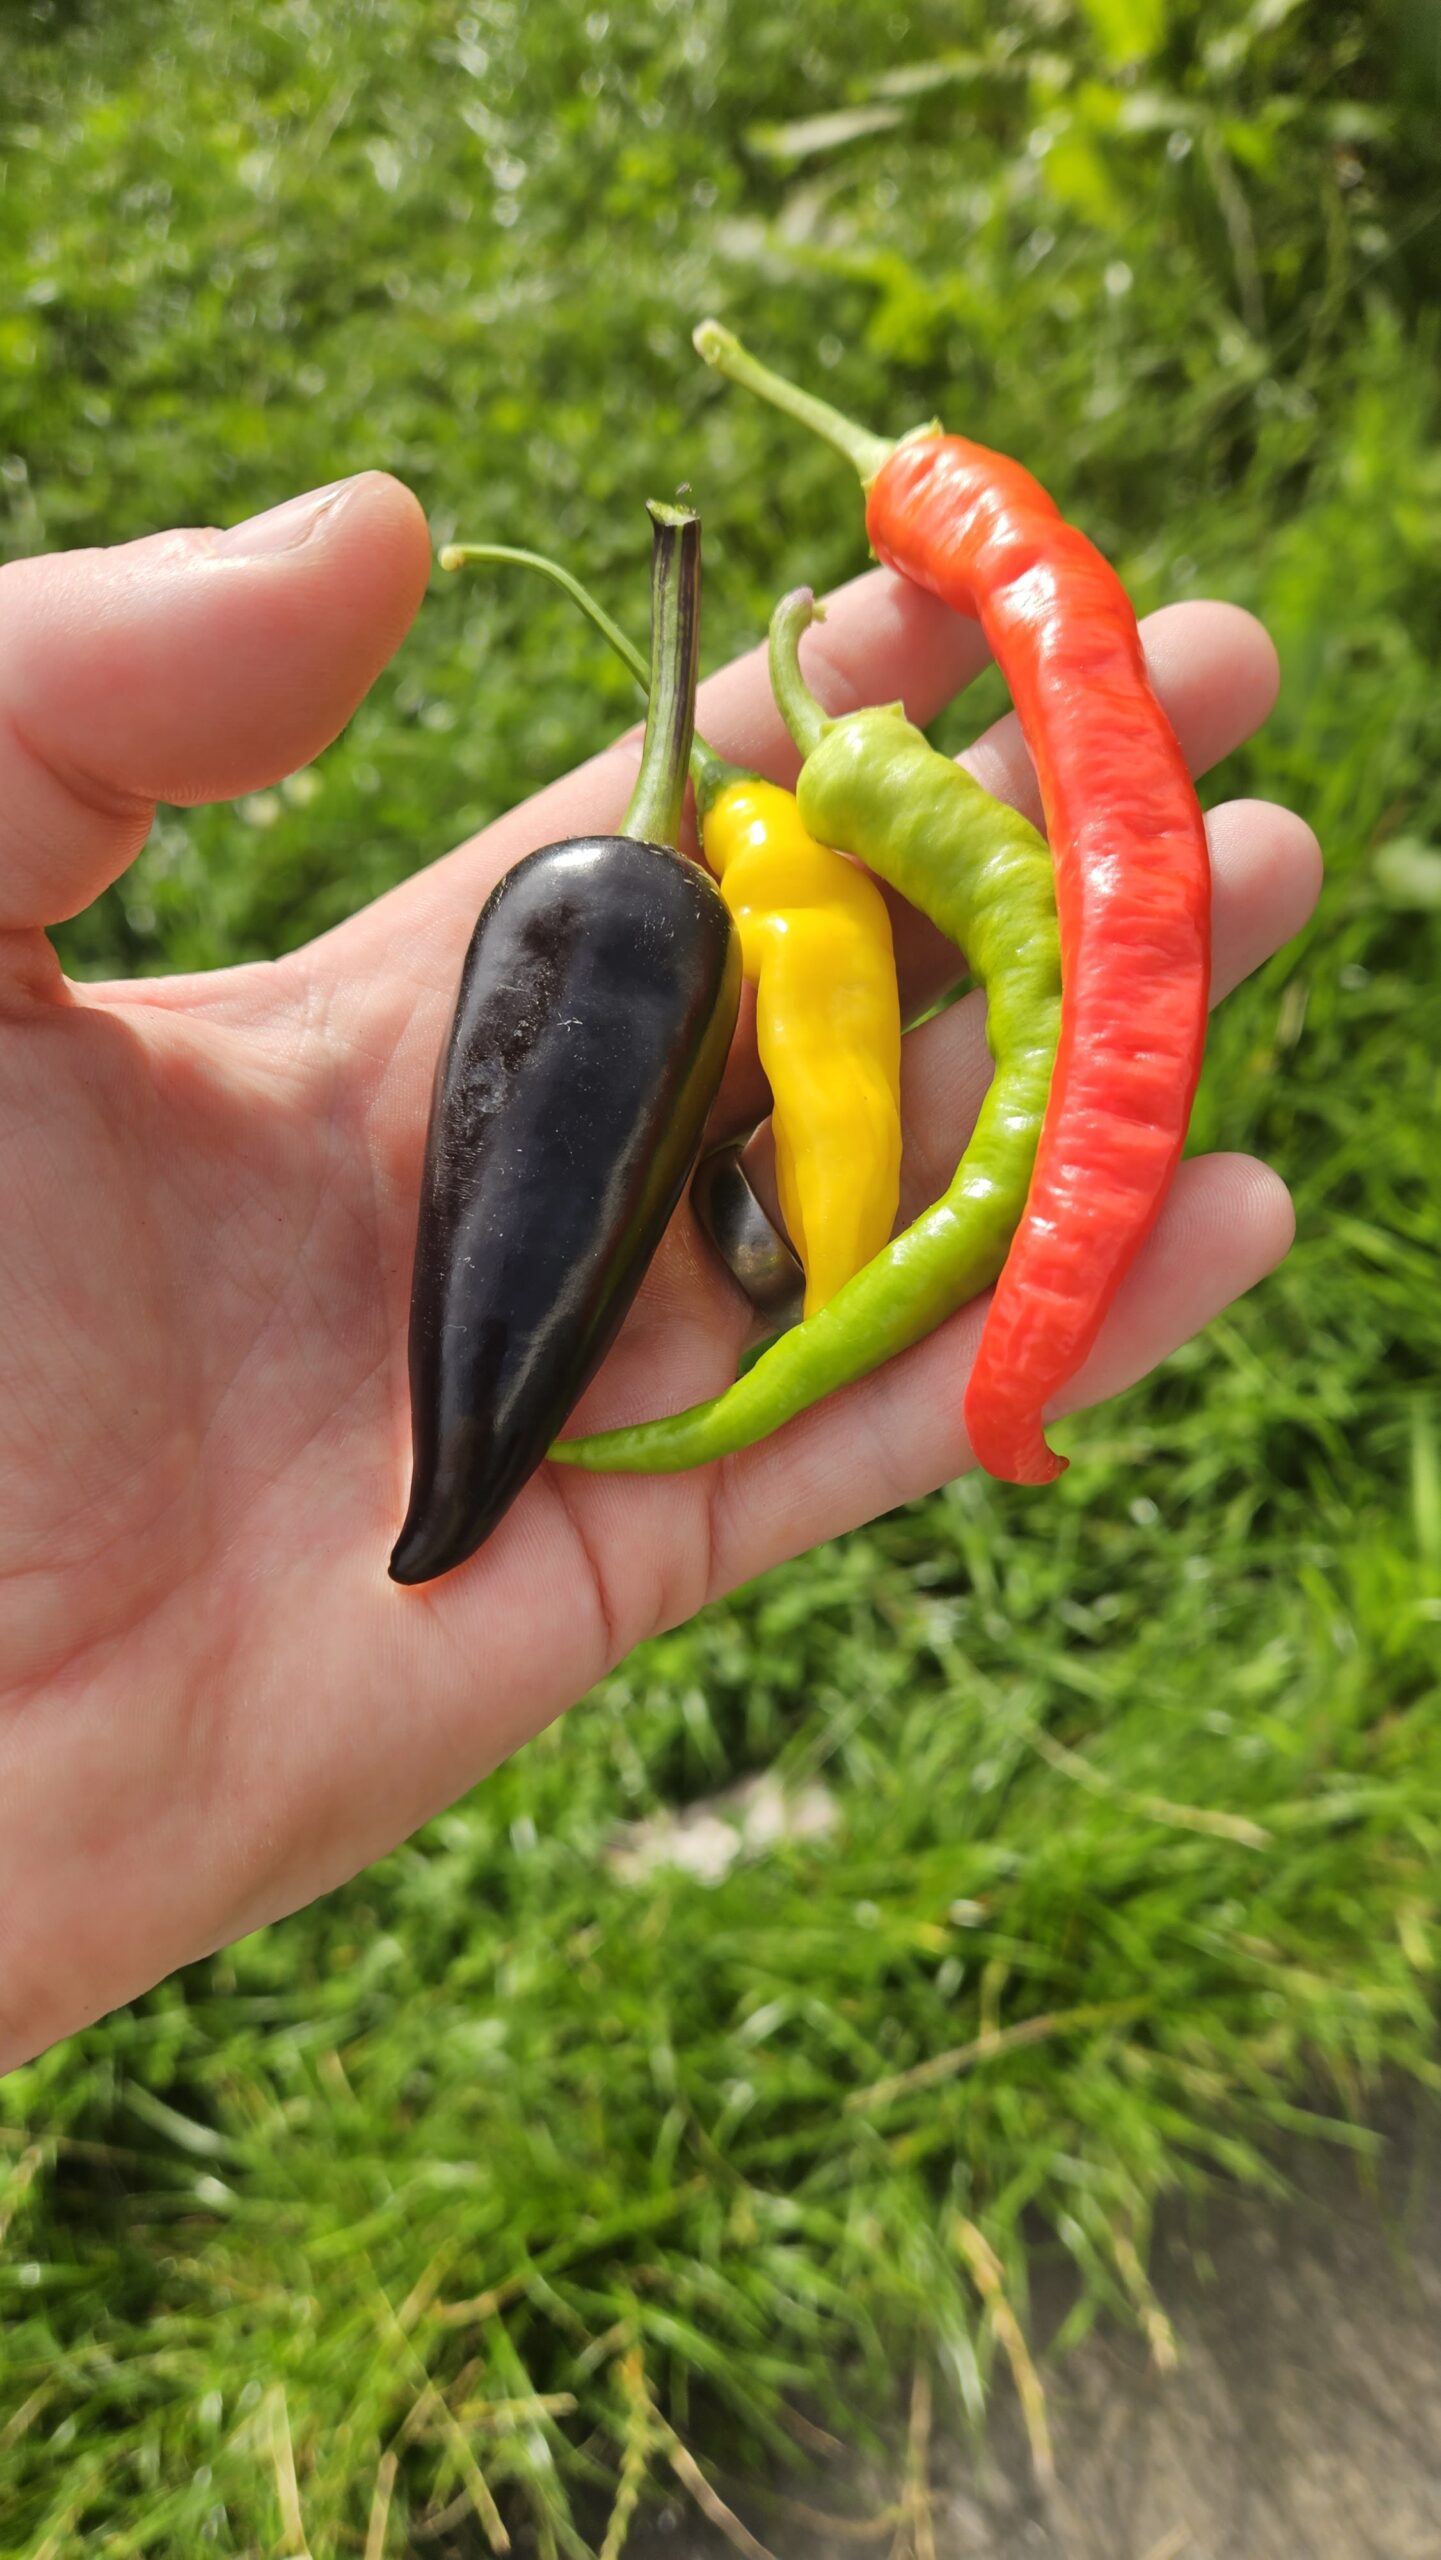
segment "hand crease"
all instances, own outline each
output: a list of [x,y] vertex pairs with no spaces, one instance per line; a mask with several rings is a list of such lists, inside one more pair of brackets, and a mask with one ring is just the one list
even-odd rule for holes
[[156,802],[152,796],[125,789],[48,750],[42,749],[29,733],[12,707],[7,706],[2,714],[12,743],[29,762],[58,783],[84,811],[112,823],[143,822],[147,828],[153,820]]

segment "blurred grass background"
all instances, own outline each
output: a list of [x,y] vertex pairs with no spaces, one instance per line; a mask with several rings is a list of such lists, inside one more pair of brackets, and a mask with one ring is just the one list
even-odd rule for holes
[[[1430,0],[1049,0],[606,6],[450,0],[14,0],[0,25],[0,532],[10,552],[117,540],[176,520],[226,521],[368,463],[407,477],[436,530],[556,547],[642,627],[645,494],[689,480],[707,511],[709,663],[756,637],[775,592],[860,566],[859,508],[840,464],[700,369],[687,342],[708,308],[869,422],[895,430],[931,412],[1025,459],[1121,565],[1139,604],[1222,593],[1262,612],[1282,649],[1285,691],[1266,734],[1205,786],[1290,799],[1319,829],[1331,870],[1318,924],[1228,1004],[1214,1034],[1195,1140],[1258,1150],[1295,1185],[1301,1240],[1286,1269],[1143,1388],[1069,1433],[1082,1462],[1042,1501],[973,1478],[777,1575],[647,1650],[477,1794],[344,1893],[189,1972],[10,2080],[0,2094],[0,2552],[243,2553],[621,2549],[640,2488],[687,2463],[801,2462],[816,2422],[855,2444],[924,2373],[943,2423],[977,2418],[1039,2251],[1075,2264],[1074,2336],[1104,2307],[1165,2332],[1144,2272],[1157,2204],[1220,2174],[1265,2179],[1280,2128],[1356,2145],[1385,2072],[1434,2079],[1441,1765],[1441,1094],[1441,449],[1437,437],[1441,35]],[[63,939],[78,973],[202,967],[292,946],[487,820],[632,717],[628,683],[559,600],[503,575],[437,586],[394,667],[321,765],[234,809],[163,814],[136,869]],[[763,1770],[826,1793],[830,1827],[745,1856],[718,1882],[613,1857],[616,1834]],[[991,676],[940,727],[957,746],[1003,699]]]

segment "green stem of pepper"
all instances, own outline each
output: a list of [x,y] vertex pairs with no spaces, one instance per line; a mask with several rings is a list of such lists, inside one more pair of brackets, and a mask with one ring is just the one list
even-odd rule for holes
[[[649,672],[640,652],[595,597],[574,574],[552,558],[529,549],[493,543],[450,544],[440,552],[440,566],[450,572],[472,564],[503,564],[524,566],[545,575],[566,592],[599,631],[636,680],[644,695],[649,693]],[[697,735],[692,737],[690,768],[702,821],[722,791],[738,780],[751,778],[747,769],[728,763]]]
[[650,698],[639,773],[618,832],[639,841],[673,846],[678,842],[693,735],[700,618],[700,520],[693,509],[647,501],[654,529],[652,554]]
[[815,431],[853,464],[867,489],[895,449],[893,441],[873,434],[816,397],[787,381],[755,358],[732,333],[713,319],[704,320],[693,333],[693,345],[707,364]]
[[442,570],[453,571],[467,565],[499,563],[526,566],[547,576],[573,598],[634,676],[644,693],[649,691],[649,672],[640,651],[581,582],[559,562],[532,550],[495,543],[448,544],[439,554]]
[[799,644],[802,633],[815,621],[825,617],[810,588],[799,588],[786,595],[775,608],[769,631],[769,673],[775,700],[794,742],[807,758],[820,744],[833,724],[804,680],[799,663]]

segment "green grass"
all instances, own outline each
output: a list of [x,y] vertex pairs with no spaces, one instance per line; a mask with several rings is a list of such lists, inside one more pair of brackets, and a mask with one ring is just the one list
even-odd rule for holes
[[[1319,922],[1228,1005],[1213,1040],[1195,1140],[1265,1154],[1295,1185],[1301,1240],[1286,1269],[1145,1387],[1066,1432],[1079,1463],[1040,1500],[974,1479],[793,1566],[654,1645],[466,1802],[345,1892],[177,1979],[9,2081],[0,2099],[0,2552],[361,2553],[379,2481],[392,2554],[448,2509],[457,2521],[417,2549],[483,2550],[490,2499],[544,2551],[598,2545],[617,2477],[670,2479],[671,2434],[706,2460],[802,2459],[797,2409],[856,2440],[924,2366],[946,2424],[981,2412],[1001,2333],[977,2281],[979,2229],[1021,2317],[1037,2252],[1074,2262],[1077,2331],[1105,2307],[1146,2319],[1146,2241],[1158,2205],[1217,2176],[1270,2177],[1275,2135],[1302,2126],[1359,2144],[1381,2074],[1435,2076],[1441,1798],[1441,998],[1441,452],[1431,277],[1441,234],[1437,55],[1424,6],[1245,7],[1120,0],[1012,9],[718,0],[651,12],[308,0],[16,9],[0,35],[7,122],[0,247],[17,290],[0,319],[0,493],[11,550],[118,538],[182,516],[225,519],[366,462],[395,466],[450,533],[557,545],[642,623],[645,494],[689,479],[707,509],[710,659],[753,637],[780,586],[859,566],[858,514],[841,468],[695,365],[688,327],[708,307],[883,427],[934,411],[1024,456],[1121,562],[1140,602],[1223,592],[1263,612],[1281,644],[1286,688],[1266,735],[1206,787],[1289,798],[1319,827],[1331,868]],[[628,684],[563,607],[518,580],[438,585],[394,670],[315,772],[238,810],[165,814],[135,871],[64,939],[78,971],[206,965],[293,944],[441,850],[630,718]],[[832,1791],[836,1825],[702,1884],[674,1870],[627,1883],[607,1855],[618,1828],[769,1766]],[[992,678],[941,724],[956,744],[1000,699]]]

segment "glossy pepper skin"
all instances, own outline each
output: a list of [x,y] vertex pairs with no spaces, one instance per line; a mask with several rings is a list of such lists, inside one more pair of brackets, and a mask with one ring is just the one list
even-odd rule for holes
[[1021,465],[965,439],[928,428],[891,446],[760,368],[715,322],[695,333],[705,359],[807,421],[855,462],[867,490],[866,531],[880,560],[978,620],[1008,684],[1038,775],[1056,872],[1065,990],[1060,1048],[1029,1200],[992,1302],[964,1407],[974,1454],[995,1476],[1044,1483],[1064,1465],[1043,1440],[1042,1409],[1078,1371],[1165,1197],[1180,1157],[1201,1065],[1209,989],[1211,875],[1202,815],[1182,752],[1149,681],[1133,608],[1115,572]]
[[[739,1005],[739,940],[713,882],[669,843],[622,833],[544,847],[515,865],[489,897],[469,943],[453,1024],[439,1062],[425,1155],[410,1327],[413,1474],[409,1510],[389,1566],[396,1582],[423,1583],[463,1562],[496,1527],[609,1348],[683,1191],[722,1072]],[[697,618],[698,532],[693,517],[665,509],[656,531],[657,708],[625,828],[646,824],[662,839],[678,824],[691,731]]]
[[[899,1081],[901,1025],[891,929],[886,904],[865,871],[806,832],[793,793],[725,763],[697,736],[691,757],[704,852],[740,932],[744,976],[757,986],[756,1048],[772,1094],[772,1126],[781,1209],[805,1274],[805,1314],[814,1314],[888,1241],[898,1205],[901,1144]],[[563,588],[645,687],[645,663],[597,600],[571,572],[545,554],[495,543],[447,546],[441,566],[508,563],[539,571]]]
[[703,847],[739,930],[745,976],[757,984],[757,1050],[771,1090],[777,1186],[785,1226],[806,1275],[804,1314],[812,1317],[888,1242],[896,1218],[900,1173],[900,1015],[890,923],[884,900],[868,875],[807,830],[793,793],[754,777],[726,780],[702,812]]
[[927,742],[896,707],[858,711],[828,722],[804,690],[794,653],[814,605],[803,591],[782,601],[772,625],[772,667],[777,699],[806,755],[796,792],[803,824],[859,856],[960,944],[988,996],[987,1032],[996,1068],[970,1143],[944,1196],[860,1271],[821,1312],[784,1336],[723,1394],[673,1417],[557,1444],[555,1458],[599,1471],[653,1472],[690,1467],[750,1445],[828,1393],[868,1373],[930,1331],[995,1278],[1023,1207],[1054,1061],[1060,1018],[1059,955],[1052,874],[1046,846],[1034,829]]

